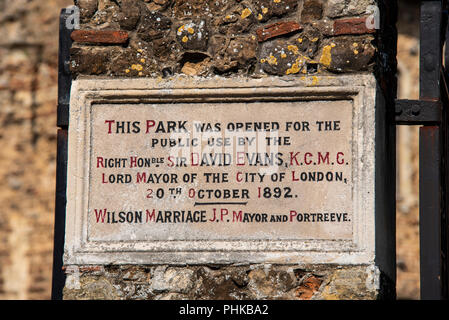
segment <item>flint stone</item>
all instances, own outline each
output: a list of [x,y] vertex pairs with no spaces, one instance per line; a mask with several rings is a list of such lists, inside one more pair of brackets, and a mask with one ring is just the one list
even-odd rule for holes
[[137,29],[138,36],[145,41],[152,41],[156,39],[159,39],[168,35],[172,22],[169,18],[160,13],[156,12],[148,12],[141,18],[141,22]]
[[255,7],[257,20],[261,22],[265,22],[274,17],[281,17],[287,15],[288,13],[292,13],[296,12],[296,9],[299,1],[295,0],[281,0],[277,1],[269,0],[258,0],[253,2]]
[[80,11],[80,14],[81,22],[85,22],[89,20],[94,15],[98,8],[98,0],[75,0],[75,5],[79,7]]
[[177,27],[176,31],[176,37],[178,41],[184,49],[189,50],[206,51],[208,43],[209,37],[209,33],[207,24],[207,20],[189,20],[191,21],[186,21]]

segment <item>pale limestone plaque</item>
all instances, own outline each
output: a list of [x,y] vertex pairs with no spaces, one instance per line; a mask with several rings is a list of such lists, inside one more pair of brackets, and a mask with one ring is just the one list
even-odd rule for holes
[[121,105],[94,105],[91,115],[91,147],[88,219],[88,239],[92,241],[171,240],[316,239],[340,240],[352,238],[353,189],[352,176],[352,101],[336,101],[210,103],[178,104],[167,106],[159,104]]
[[374,218],[374,110],[375,86],[371,77],[361,77],[355,84],[345,77],[324,80],[322,85],[310,88],[307,83],[264,79],[239,82],[222,80],[221,86],[213,81],[203,80],[193,83],[180,79],[164,84],[149,80],[122,81],[116,80],[103,81],[77,80],[72,90],[70,129],[66,253],[66,264],[107,263],[140,263],[263,262],[304,263],[319,262],[360,263],[372,259]]

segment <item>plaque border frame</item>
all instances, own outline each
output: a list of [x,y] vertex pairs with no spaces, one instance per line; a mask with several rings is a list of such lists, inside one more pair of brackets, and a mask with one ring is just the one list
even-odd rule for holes
[[[182,76],[171,79],[99,79],[79,78],[73,82],[71,92],[68,161],[66,227],[64,265],[153,264],[168,264],[177,265],[210,263],[225,264],[267,263],[274,264],[337,264],[342,265],[373,264],[375,255],[375,188],[376,102],[380,93],[373,75],[346,75],[293,78],[265,78],[259,79],[237,78],[230,79],[218,78],[194,79]],[[195,102],[309,101],[321,100],[351,100],[353,104],[353,125],[357,125],[354,131],[353,154],[359,161],[352,159],[354,184],[353,239],[336,241],[322,240],[254,240],[240,241],[230,240],[194,241],[190,240],[162,241],[93,242],[87,242],[87,228],[84,217],[87,213],[88,197],[89,144],[90,130],[87,124],[91,108],[96,104],[113,104]]]

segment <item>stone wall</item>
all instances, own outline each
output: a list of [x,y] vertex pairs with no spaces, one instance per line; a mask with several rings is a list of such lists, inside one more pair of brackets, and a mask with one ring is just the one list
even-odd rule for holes
[[[81,9],[82,31],[77,31],[73,38],[76,42],[72,49],[72,72],[76,75],[97,75],[120,77],[166,77],[180,73],[192,76],[208,76],[212,75],[233,76],[240,74],[256,77],[266,75],[282,76],[286,75],[313,76],[314,81],[320,81],[317,77],[323,74],[372,71],[376,64],[378,40],[373,29],[366,28],[367,7],[375,1],[265,0],[240,1],[224,0],[211,1],[197,0],[174,1],[166,0],[151,1],[135,0],[112,1],[108,0],[79,0],[75,1]],[[99,33],[100,30],[121,30],[115,33]]]
[[[252,77],[278,76],[283,77],[298,77],[310,85],[318,84],[320,79],[346,73],[375,73],[383,90],[390,110],[395,97],[396,53],[396,6],[392,1],[314,0],[219,0],[215,1],[193,0],[124,0],[120,1],[100,0],[79,0],[75,3],[81,8],[81,28],[72,34],[74,44],[71,50],[71,69],[74,77],[147,77],[163,79],[178,75],[206,77],[214,76],[229,77],[243,76]],[[98,266],[68,267],[64,299],[317,299],[373,299],[394,297],[394,275],[387,276],[367,266],[340,267],[315,265],[311,266],[257,265],[234,266],[224,265],[203,265],[199,266]],[[367,6],[377,4],[381,13],[380,30],[368,28],[366,22],[368,18]]]
[[110,300],[119,299],[146,300],[180,300],[184,299],[195,300],[273,299],[292,300],[307,300],[314,299],[337,300],[375,299],[393,294],[389,292],[378,292],[377,274],[374,269],[364,266],[341,267],[331,266],[312,266],[308,268],[296,268],[292,266],[259,265],[237,266],[229,266],[207,265],[205,266],[133,266],[83,267],[69,270],[64,295],[65,299],[87,300],[102,299]]

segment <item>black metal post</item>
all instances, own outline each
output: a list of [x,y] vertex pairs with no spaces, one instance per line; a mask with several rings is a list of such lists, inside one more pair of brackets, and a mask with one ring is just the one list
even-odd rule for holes
[[63,255],[64,249],[65,227],[66,198],[67,178],[67,161],[68,139],[67,129],[58,129],[57,144],[57,166],[56,189],[56,204],[55,209],[54,232],[53,268],[52,287],[52,300],[62,300],[62,293],[65,283],[65,274],[63,270]]
[[[439,300],[443,298],[442,281],[441,233],[442,189],[441,146],[442,139],[440,126],[425,126],[420,128],[420,230],[420,251],[421,299],[428,300]],[[440,101],[440,73],[442,62],[442,0],[425,0],[421,2],[420,45],[420,99],[426,101]]]
[[71,40],[70,36],[71,32],[66,22],[72,12],[63,9],[60,16],[59,50],[58,91],[57,124],[60,128],[57,138],[57,166],[56,189],[56,198],[54,228],[53,272],[52,281],[52,300],[61,300],[63,296],[62,292],[65,284],[65,274],[63,270],[63,259],[65,232],[66,199],[67,177],[68,139],[68,130],[70,91],[72,78],[71,77],[69,68]]
[[441,217],[441,191],[440,187],[441,183],[440,140],[440,130],[438,126],[424,126],[420,128],[420,150],[419,154],[420,168],[419,172],[420,196],[420,249],[421,299],[426,300],[438,300],[442,299],[442,290],[441,273],[442,269],[441,258],[441,233],[440,229]]
[[58,89],[57,126],[61,128],[67,128],[69,124],[69,113],[70,93],[72,78],[70,70],[70,49],[72,45],[71,35],[72,31],[69,27],[68,21],[73,13],[69,10],[63,9],[60,16],[59,45],[58,77]]

